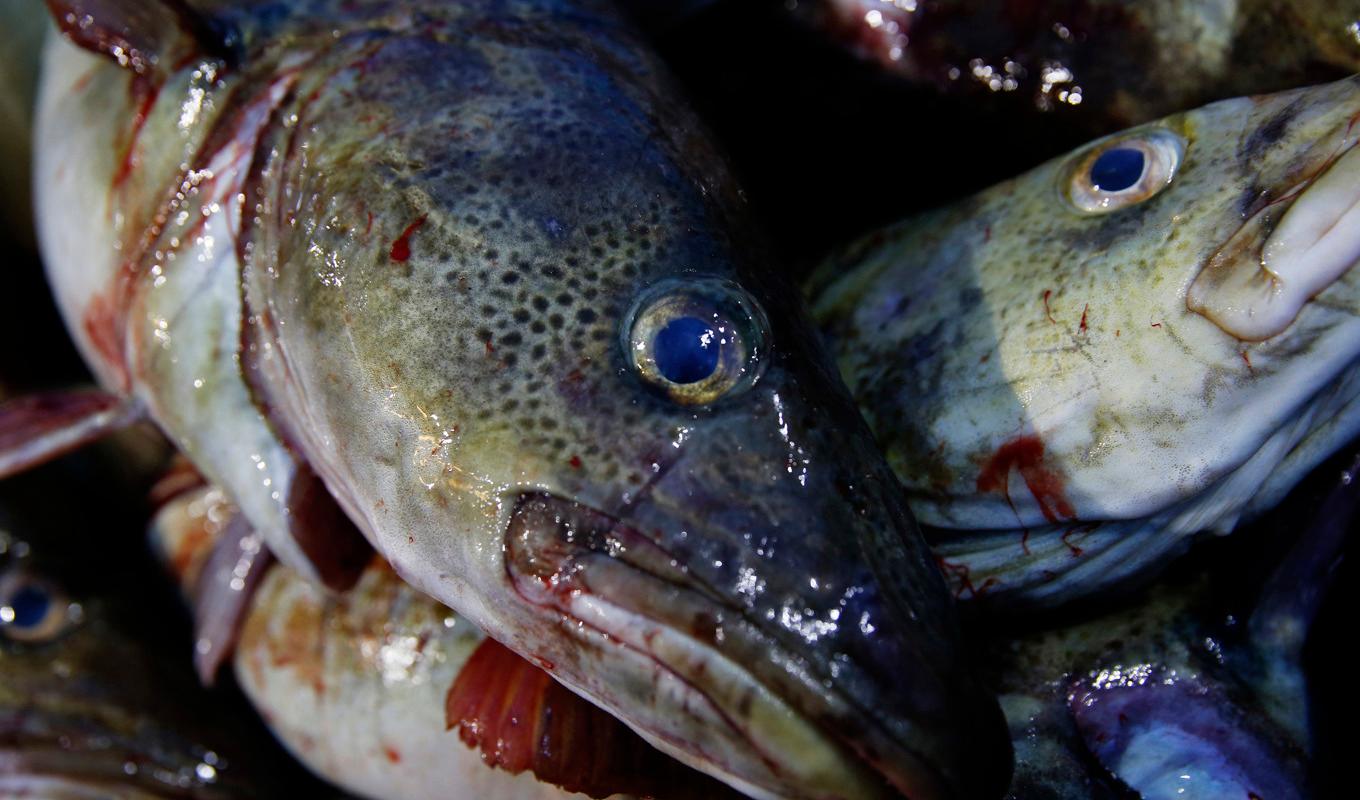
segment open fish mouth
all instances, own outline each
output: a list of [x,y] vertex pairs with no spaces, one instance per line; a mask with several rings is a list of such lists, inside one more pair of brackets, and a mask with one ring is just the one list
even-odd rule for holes
[[27,715],[20,719],[0,719],[0,798],[41,798],[55,800],[94,798],[224,798],[233,796],[233,791],[216,785],[217,757],[205,751],[203,760],[191,763],[165,758],[155,752],[156,747],[144,747],[109,732],[90,728],[87,722],[75,721],[82,730],[61,728],[43,733],[21,730],[35,725],[36,715]]
[[1282,176],[1275,177],[1253,207],[1245,212],[1243,225],[1210,257],[1186,293],[1187,308],[1208,317],[1225,332],[1245,342],[1263,341],[1287,330],[1307,302],[1333,284],[1360,261],[1360,148],[1360,113],[1345,120],[1301,155]]
[[659,749],[756,797],[829,798],[928,797],[951,796],[924,759],[877,727],[872,712],[858,708],[808,666],[808,658],[781,644],[650,537],[610,515],[553,495],[534,492],[517,495],[507,531],[506,568],[514,589],[526,602],[547,611],[552,623],[566,628],[577,645],[541,664],[568,685],[600,702]]

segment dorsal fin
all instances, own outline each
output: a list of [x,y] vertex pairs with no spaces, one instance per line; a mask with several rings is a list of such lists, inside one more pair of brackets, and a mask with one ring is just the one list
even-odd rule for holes
[[59,29],[76,44],[93,52],[104,55],[140,75],[165,74],[193,57],[208,57],[227,60],[234,38],[181,0],[46,0]]
[[458,728],[460,739],[481,752],[484,763],[517,774],[529,769],[539,780],[597,798],[621,793],[648,797],[721,799],[738,797],[729,788],[657,751],[617,719],[565,688],[544,671],[494,640],[486,639],[474,651],[446,695],[446,723],[449,729]]
[[8,477],[51,460],[142,420],[143,414],[139,406],[132,400],[93,390],[78,390],[41,393],[16,398],[0,405],[0,478]]

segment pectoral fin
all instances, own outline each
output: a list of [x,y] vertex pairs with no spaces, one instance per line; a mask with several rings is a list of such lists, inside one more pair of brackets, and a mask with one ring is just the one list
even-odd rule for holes
[[93,390],[40,393],[17,398],[0,405],[0,479],[22,472],[77,449],[142,420],[143,414],[139,406],[132,400]]

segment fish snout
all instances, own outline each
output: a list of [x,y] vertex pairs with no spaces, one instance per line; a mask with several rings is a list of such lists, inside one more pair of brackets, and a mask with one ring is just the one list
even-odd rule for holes
[[[886,467],[845,473],[840,452],[836,467],[789,468],[785,442],[773,463],[759,441],[719,435],[691,440],[673,462],[661,465],[647,488],[606,513],[539,492],[519,496],[507,544],[507,568],[519,594],[537,606],[555,608],[572,624],[600,634],[683,686],[674,710],[687,721],[664,720],[665,693],[654,678],[645,689],[663,696],[621,701],[612,710],[668,752],[757,796],[963,798],[1000,796],[1009,780],[1011,751],[1003,717],[995,700],[969,675],[960,652],[950,597]],[[759,474],[764,469],[767,481],[736,481],[728,471]],[[638,719],[637,708],[656,712],[656,719]]]

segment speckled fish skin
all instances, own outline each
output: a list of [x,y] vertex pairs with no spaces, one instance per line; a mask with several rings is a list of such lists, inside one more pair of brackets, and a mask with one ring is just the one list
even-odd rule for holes
[[[212,481],[224,487],[282,560],[313,577],[318,573],[289,530],[298,518],[288,504],[313,469],[396,572],[627,722],[664,750],[757,796],[882,796],[886,781],[913,797],[996,796],[1010,763],[1000,712],[962,667],[948,594],[886,468],[793,293],[750,241],[741,198],[706,138],[635,35],[603,2],[487,2],[195,5],[217,29],[235,30],[236,59],[167,57],[185,65],[151,95],[127,74],[55,45],[45,68],[38,167],[45,258],[69,326],[106,386],[134,394]],[[627,363],[622,326],[639,296],[659,289],[750,296],[761,361],[759,380],[708,405],[682,406],[651,391]]]
[[47,614],[0,618],[0,796],[15,798],[216,798],[276,796],[270,784],[260,784],[257,769],[269,770],[254,744],[237,740],[243,728],[224,724],[220,703],[206,696],[187,669],[173,669],[173,655],[154,640],[155,621],[165,619],[121,595],[118,576],[94,567],[87,558],[70,554],[92,530],[88,524],[63,532],[25,526],[0,509],[0,607],[9,609],[16,595],[36,585],[49,602]]
[[1197,0],[1048,0],[1020,3],[997,0],[807,0],[793,5],[805,16],[893,74],[951,91],[1013,102],[1081,121],[1098,134],[1230,97],[1281,90],[1337,78],[1360,69],[1360,4],[1352,0]]
[[[1103,140],[1117,143],[1169,132],[1187,142],[1174,181],[1143,202],[1103,215],[1084,215],[1068,202],[1065,182],[1102,141],[944,210],[892,226],[862,240],[824,265],[814,311],[830,332],[844,373],[960,595],[1014,608],[1067,602],[1155,572],[1202,531],[1224,532],[1275,504],[1298,479],[1355,433],[1360,420],[1356,369],[1360,275],[1348,269],[1309,302],[1281,332],[1258,342],[1239,337],[1188,306],[1188,296],[1214,258],[1260,273],[1262,240],[1314,195],[1291,193],[1334,164],[1343,177],[1354,159],[1355,121],[1360,113],[1360,79],[1351,79],[1310,89],[1218,103]],[[1353,240],[1353,227],[1334,230]]]

